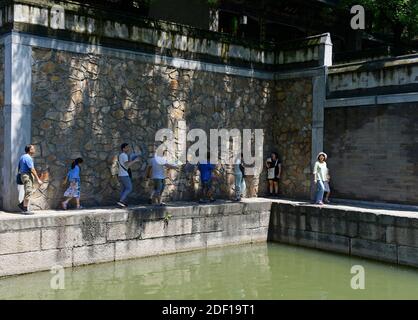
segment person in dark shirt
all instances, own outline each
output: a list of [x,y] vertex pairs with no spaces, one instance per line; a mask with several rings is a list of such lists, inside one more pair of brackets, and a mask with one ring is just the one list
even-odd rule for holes
[[210,163],[210,153],[207,154],[207,159],[206,163],[198,163],[198,169],[200,173],[200,180],[201,184],[202,196],[199,201],[200,203],[204,203],[208,200],[213,203],[215,200],[213,197],[212,182],[212,178],[213,178],[212,174],[214,169],[215,169],[215,165]]
[[279,156],[277,152],[272,152],[270,156],[271,157],[267,159],[266,163],[267,173],[267,177],[269,190],[269,196],[272,197],[278,197],[279,193],[279,181],[281,174],[281,163],[279,159]]

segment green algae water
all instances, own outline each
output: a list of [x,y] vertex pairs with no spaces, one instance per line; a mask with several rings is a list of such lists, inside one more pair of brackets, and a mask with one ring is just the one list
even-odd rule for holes
[[[303,248],[271,243],[257,244],[220,248],[184,253],[65,269],[65,290],[51,290],[51,280],[54,275],[48,271],[0,279],[0,299],[399,299],[418,299],[418,270],[414,269]],[[352,275],[351,268],[355,265],[361,265],[365,272],[365,289],[352,290],[351,283]]]

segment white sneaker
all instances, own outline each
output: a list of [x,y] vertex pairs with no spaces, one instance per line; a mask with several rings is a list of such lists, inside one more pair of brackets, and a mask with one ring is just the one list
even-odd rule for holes
[[119,206],[123,208],[127,207],[126,206],[123,202],[118,201],[117,204]]

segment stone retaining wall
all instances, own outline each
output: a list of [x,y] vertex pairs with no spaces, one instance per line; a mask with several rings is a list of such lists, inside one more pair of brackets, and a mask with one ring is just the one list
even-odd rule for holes
[[261,202],[257,203],[230,203],[219,205],[161,207],[138,207],[127,210],[117,209],[99,209],[69,213],[56,213],[46,212],[35,216],[27,217],[9,215],[8,219],[3,217],[0,222],[0,276],[19,274],[47,270],[56,265],[68,267],[172,253],[218,246],[266,241],[270,215],[271,202]]
[[381,214],[358,208],[351,210],[326,206],[321,208],[313,205],[308,205],[277,203],[273,203],[269,235],[269,240],[284,243],[314,248],[393,263],[418,267],[418,213],[409,214],[403,213],[396,215]]
[[324,148],[329,157],[328,164],[331,174],[331,186],[334,196],[339,198],[382,201],[396,203],[414,204],[418,203],[418,142],[417,138],[418,130],[418,102],[379,105],[372,105],[365,107],[329,108],[325,112]]
[[382,201],[395,203],[416,204],[418,200],[418,165],[416,159],[418,155],[418,142],[416,138],[418,131],[418,118],[417,114],[418,100],[418,54],[380,60],[334,66],[329,68],[327,83],[327,99],[324,114],[324,150],[328,155],[328,164],[331,171],[331,182],[334,196],[348,199]]
[[[3,150],[4,140],[4,116],[3,114],[5,94],[5,77],[4,70],[5,72],[4,63],[5,59],[4,58],[4,46],[0,44],[0,150]],[[0,168],[3,168],[3,152],[0,151]],[[0,207],[4,206],[3,205],[3,195],[1,191],[0,193]],[[0,171],[0,181],[4,180],[3,179],[3,173],[1,169]]]
[[[32,204],[33,208],[46,209],[58,207],[64,191],[61,182],[67,171],[71,160],[81,156],[84,160],[82,171],[82,201],[90,205],[106,205],[117,201],[119,190],[117,179],[112,179],[110,169],[113,157],[119,153],[119,147],[122,142],[127,142],[134,146],[136,152],[142,151],[141,162],[133,167],[134,179],[134,192],[130,196],[136,200],[146,200],[151,191],[152,183],[144,178],[146,163],[155,146],[155,133],[162,128],[172,129],[178,138],[178,121],[186,121],[187,131],[196,128],[204,129],[209,138],[210,129],[248,129],[264,129],[264,160],[273,149],[279,152],[283,160],[283,183],[282,194],[293,197],[309,197],[310,187],[310,168],[312,133],[312,108],[313,94],[312,79],[308,77],[275,81],[196,70],[190,70],[143,62],[138,60],[91,54],[79,54],[56,50],[32,48],[32,141],[38,149],[35,162],[40,171],[49,171],[49,182],[36,192]],[[199,176],[189,172],[169,170],[164,196],[172,200],[196,199],[199,188]],[[215,182],[217,197],[230,198],[234,195],[234,182],[232,166],[219,166],[219,178]],[[265,194],[266,188],[264,170],[249,189],[247,195]]]
[[[60,3],[62,8],[56,6],[56,1],[45,0],[34,3],[28,0],[16,0],[0,6],[0,24],[5,55],[7,92],[11,98],[4,109],[4,133],[0,142],[3,158],[2,184],[3,210],[17,211],[18,195],[15,186],[17,164],[26,144],[36,144],[35,166],[43,175],[44,184],[36,189],[31,205],[33,209],[57,208],[63,195],[62,181],[73,158],[82,157],[84,161],[81,172],[81,195],[83,203],[88,206],[113,204],[118,198],[119,189],[117,179],[111,179],[111,160],[118,154],[121,143],[128,142],[141,152],[141,163],[134,167],[134,192],[130,201],[138,203],[149,197],[151,183],[143,178],[147,159],[155,147],[155,133],[160,129],[170,128],[178,139],[180,130],[203,129],[209,137],[211,129],[264,130],[263,159],[267,158],[272,151],[278,151],[283,159],[282,194],[293,198],[310,198],[312,155],[322,150],[323,122],[323,107],[325,103],[325,70],[331,63],[332,43],[328,33],[282,44],[270,45],[246,42],[216,33],[158,21],[120,17],[108,10],[98,12],[72,4]],[[196,199],[199,187],[198,174],[172,170],[168,174],[164,197],[174,200]],[[220,166],[215,186],[218,197],[229,198],[233,196],[234,179],[231,166]],[[266,171],[248,180],[248,196],[264,195],[266,190]],[[178,124],[186,120],[186,129]]]
[[196,205],[176,203],[164,208],[151,206],[126,209],[107,208],[65,212],[48,211],[32,216],[17,216],[13,214],[5,214],[0,217],[0,276],[4,276],[49,270],[54,266],[72,267],[76,266],[202,249],[211,247],[269,241],[285,243],[356,256],[397,264],[418,267],[418,214],[415,212],[362,209],[358,207],[328,206],[320,208],[311,204],[282,200],[254,199],[238,203],[227,202],[210,205]]

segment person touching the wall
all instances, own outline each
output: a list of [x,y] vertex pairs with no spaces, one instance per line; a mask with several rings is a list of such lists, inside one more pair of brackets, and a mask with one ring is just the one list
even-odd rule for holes
[[323,200],[325,189],[325,182],[327,181],[328,177],[328,170],[326,160],[327,160],[327,156],[324,152],[320,152],[317,157],[317,161],[315,163],[313,172],[315,185],[316,186],[315,203],[320,205],[324,205]]

